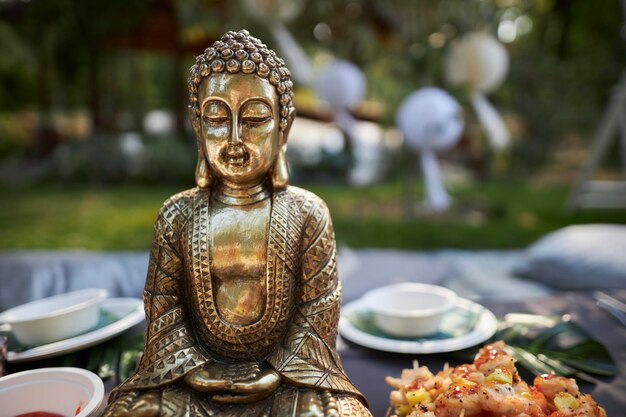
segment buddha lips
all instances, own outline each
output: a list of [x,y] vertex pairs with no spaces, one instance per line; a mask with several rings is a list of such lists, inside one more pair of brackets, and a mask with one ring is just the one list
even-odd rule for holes
[[220,159],[226,163],[231,165],[242,166],[246,164],[249,160],[250,156],[245,147],[241,145],[229,145],[220,152]]

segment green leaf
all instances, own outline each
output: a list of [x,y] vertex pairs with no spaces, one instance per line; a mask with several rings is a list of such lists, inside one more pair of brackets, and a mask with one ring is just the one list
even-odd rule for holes
[[118,366],[120,358],[120,354],[118,349],[116,349],[112,346],[108,346],[105,351],[101,361],[98,367],[97,374],[103,379],[114,377],[118,374]]
[[573,356],[568,353],[554,352],[546,351],[545,354],[556,360],[579,370],[603,376],[614,376],[617,372],[617,367],[611,359],[603,359],[591,357],[583,357]]
[[525,367],[535,375],[550,373],[553,369],[549,366],[540,360],[535,355],[524,349],[519,347],[509,345],[507,350],[510,355],[516,359]]
[[540,374],[553,372],[558,375],[565,376],[573,376],[592,383],[598,383],[597,379],[590,374],[601,376],[614,376],[617,372],[617,368],[609,353],[601,343],[591,337],[588,333],[571,321],[569,316],[555,317],[527,314],[507,314],[499,324],[498,330],[491,341],[503,340],[510,348],[509,353],[524,367],[534,374]]

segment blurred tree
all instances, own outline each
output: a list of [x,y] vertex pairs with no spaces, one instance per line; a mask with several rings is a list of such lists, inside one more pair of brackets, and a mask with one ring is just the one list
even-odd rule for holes
[[55,45],[55,56],[59,73],[59,78],[65,88],[71,88],[76,86],[75,80],[83,78],[83,87],[87,94],[86,98],[92,117],[93,125],[96,130],[110,128],[110,115],[104,116],[102,106],[102,72],[107,63],[107,51],[106,47],[112,39],[124,36],[132,33],[146,17],[150,3],[142,0],[95,0],[87,2],[78,0],[53,0],[64,4],[62,8],[64,12],[59,20],[59,38]]
[[[598,122],[600,112],[608,98],[608,88],[617,81],[625,62],[624,41],[618,36],[623,20],[618,0],[604,1],[601,6],[586,0],[344,0],[308,0],[303,13],[287,25],[313,61],[330,53],[353,62],[362,68],[368,80],[368,98],[384,104],[383,124],[392,125],[397,106],[409,92],[426,85],[446,87],[441,61],[451,41],[469,31],[488,30],[506,42],[511,55],[511,71],[505,86],[492,97],[497,106],[520,122],[512,163],[514,167],[540,166],[551,149],[571,131],[586,137]],[[224,0],[30,0],[5,0],[0,3],[0,52],[4,57],[0,64],[0,110],[13,110],[36,105],[45,120],[51,108],[89,107],[96,128],[110,128],[116,111],[154,106],[168,106],[176,112],[178,129],[182,128],[186,103],[184,69],[191,59],[225,30],[246,27],[276,49],[268,30],[244,14],[240,3]],[[171,25],[163,23],[161,10],[168,10]],[[464,101],[464,91],[452,91],[460,100]],[[478,146],[468,151],[482,153],[484,149]]]
[[0,109],[5,110],[18,108],[26,105],[34,100],[34,86],[32,81],[35,77],[35,71],[36,61],[35,52],[31,46],[6,22],[0,21],[0,54],[3,58],[0,62],[0,81],[3,87],[0,91]]
[[591,133],[597,125],[601,113],[609,98],[609,89],[617,82],[626,62],[625,45],[619,35],[623,17],[618,0],[606,2],[602,6],[583,0],[558,1],[554,0],[543,0],[529,3],[515,19],[525,15],[532,24],[533,30],[515,40],[510,46],[512,66],[509,81],[496,97],[500,104],[520,115],[525,122],[524,136],[517,146],[517,165],[521,170],[542,165],[558,144],[571,135],[591,140]]
[[[100,104],[101,88],[100,74],[105,63],[103,58],[105,43],[110,37],[131,31],[145,12],[145,2],[138,0],[97,0],[86,2],[75,0],[38,0],[33,2],[10,1],[1,2],[0,15],[6,21],[10,21],[11,34],[19,41],[25,56],[34,56],[32,70],[35,88],[33,98],[39,112],[39,125],[37,129],[36,150],[38,154],[48,154],[60,140],[58,134],[53,128],[50,117],[54,101],[55,82],[59,84],[58,89],[65,92],[65,97],[80,93],[80,102],[88,104],[91,112],[94,129],[103,128],[104,122]],[[25,104],[18,101],[11,106],[15,108]],[[18,75],[24,70],[17,68]],[[7,85],[12,84],[9,79]]]

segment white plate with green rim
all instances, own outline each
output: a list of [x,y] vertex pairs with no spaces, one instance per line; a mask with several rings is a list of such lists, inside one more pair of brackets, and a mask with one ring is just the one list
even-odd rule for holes
[[371,312],[361,298],[357,300],[342,306],[338,332],[346,339],[359,345],[377,350],[396,353],[420,354],[449,352],[463,349],[480,344],[491,337],[497,331],[497,320],[494,314],[483,306],[468,299],[458,298],[455,307],[445,314],[438,332],[432,335],[418,338],[404,338],[390,335],[385,333],[375,325]]
[[100,307],[100,317],[96,327],[82,334],[49,344],[34,346],[26,346],[20,345],[10,332],[0,334],[9,336],[7,361],[12,362],[19,362],[43,359],[73,352],[93,346],[117,336],[145,319],[142,299],[134,298],[110,298],[103,301]]

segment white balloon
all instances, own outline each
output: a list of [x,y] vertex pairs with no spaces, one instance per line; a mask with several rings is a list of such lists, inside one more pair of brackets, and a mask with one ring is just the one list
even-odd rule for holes
[[366,82],[365,77],[361,70],[355,65],[350,62],[342,60],[335,60],[325,67],[316,79],[315,88],[316,92],[319,97],[327,102],[335,109],[345,109],[353,107],[363,99],[366,89]]
[[288,22],[292,21],[301,14],[306,4],[304,0],[242,0],[244,8],[248,15],[256,19],[267,22],[277,19],[283,22]]
[[403,101],[396,115],[397,124],[404,134],[407,144],[413,149],[420,151],[424,150],[437,151],[448,149],[457,143],[462,133],[464,125],[462,115],[462,108],[453,97],[443,90],[437,88],[427,87],[412,93]]
[[467,34],[460,39],[452,43],[444,63],[446,76],[450,83],[454,85],[467,86],[474,92],[490,93],[496,90],[504,81],[508,72],[509,64],[509,57],[506,48],[493,36],[484,32],[476,32]]

